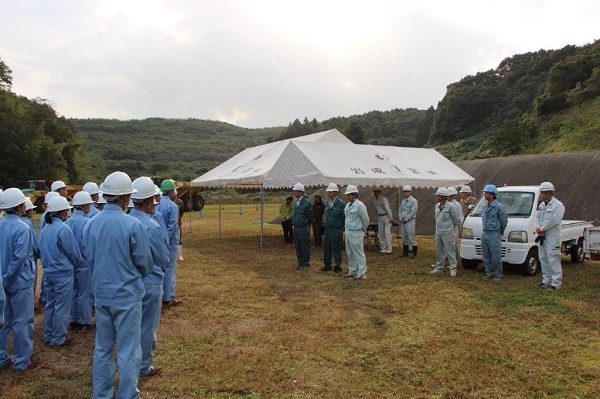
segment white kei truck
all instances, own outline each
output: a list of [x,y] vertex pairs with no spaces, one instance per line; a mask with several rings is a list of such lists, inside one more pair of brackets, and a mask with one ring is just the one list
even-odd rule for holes
[[[507,186],[498,188],[497,200],[504,206],[508,217],[508,224],[502,237],[502,247],[501,252],[502,262],[507,264],[520,265],[525,276],[533,276],[539,271],[539,266],[537,234],[535,230],[536,217],[539,200],[539,186]],[[481,240],[482,232],[482,224],[481,211],[485,201],[483,195],[472,208],[470,213],[463,222],[460,251],[461,262],[465,269],[475,269],[482,260]],[[573,263],[582,262],[586,256],[584,249],[584,239],[587,230],[593,227],[592,222],[569,220],[563,220],[561,228],[562,240],[561,251],[565,254],[569,254]]]

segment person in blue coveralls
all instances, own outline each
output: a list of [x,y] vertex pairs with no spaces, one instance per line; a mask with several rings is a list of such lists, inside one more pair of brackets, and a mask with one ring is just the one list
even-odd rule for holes
[[297,259],[296,269],[304,271],[310,267],[310,231],[311,225],[314,219],[313,208],[309,200],[304,195],[305,188],[302,183],[297,183],[292,187],[294,199],[292,207],[292,225],[294,230],[293,235],[293,239],[296,251]]
[[345,192],[348,201],[344,209],[345,219],[345,227],[346,237],[345,242],[348,259],[348,266],[349,270],[346,277],[361,280],[368,278],[366,274],[367,270],[366,258],[364,250],[364,237],[369,225],[369,218],[366,206],[358,198],[358,188],[354,185],[348,185]]
[[32,202],[30,198],[26,198],[26,210],[25,214],[21,215],[21,219],[30,229],[32,233],[32,243],[33,251],[30,257],[29,261],[34,271],[34,286],[33,284],[34,297],[35,299],[35,292],[37,285],[38,268],[37,259],[40,259],[39,243],[37,231],[33,222],[33,211],[36,207]]
[[169,260],[169,264],[165,272],[163,284],[163,306],[178,306],[182,301],[176,298],[176,285],[177,273],[178,247],[180,240],[180,232],[178,223],[179,219],[179,209],[174,201],[176,197],[177,193],[175,182],[171,179],[166,179],[161,182],[160,188],[163,194],[163,198],[157,207],[157,209],[163,216],[168,233]]
[[155,187],[150,177],[140,177],[133,181],[133,188],[138,191],[131,195],[135,207],[130,214],[142,223],[149,242],[153,260],[153,270],[143,280],[145,292],[142,302],[141,340],[142,360],[140,371],[140,377],[150,377],[162,374],[162,368],[152,366],[155,350],[157,346],[157,337],[156,332],[159,325],[163,293],[163,284],[164,272],[169,262],[169,252],[166,237],[158,223],[149,215],[155,204]]
[[[26,198],[20,189],[14,188],[8,188],[0,196],[0,209],[5,210],[7,215],[0,223],[0,270],[2,274],[2,283],[6,299],[4,306],[4,324],[0,330],[0,370],[8,367],[12,364],[13,370],[19,372],[35,367],[41,363],[41,359],[33,354],[34,317],[33,292],[34,271],[28,261],[33,251],[32,242],[32,234],[29,228],[19,217],[26,212]],[[10,358],[8,353],[9,343],[9,335],[12,330],[14,341],[14,360]]]
[[[82,191],[87,192],[90,196],[93,202],[92,205],[86,215],[87,218],[91,218],[100,212],[97,206],[98,201],[100,197],[100,191],[98,185],[94,182],[87,182],[82,186]],[[74,198],[76,194],[72,197]]]
[[540,203],[536,220],[536,231],[539,237],[544,238],[540,244],[539,258],[542,272],[542,281],[538,286],[554,291],[562,289],[562,277],[561,254],[562,239],[561,230],[562,221],[565,211],[564,205],[557,199],[554,196],[555,189],[553,184],[549,182],[544,182],[540,184]]
[[65,222],[69,216],[70,206],[66,198],[59,196],[51,199],[46,210],[45,220],[46,224],[40,238],[40,249],[45,278],[44,282],[47,301],[45,306],[44,319],[44,342],[52,347],[69,346],[73,340],[68,334],[68,324],[72,301],[74,276],[76,270],[82,263],[82,259],[77,241],[70,228]]
[[142,224],[136,219],[124,213],[134,190],[131,179],[124,172],[114,172],[106,177],[100,188],[107,202],[103,210],[86,224],[83,233],[85,259],[91,260],[92,276],[92,286],[95,296],[96,336],[93,360],[93,397],[99,399],[113,399],[116,370],[113,358],[113,351],[116,346],[119,375],[119,388],[116,398],[138,398],[140,393],[137,387],[142,358],[141,339],[142,299],[145,293],[142,279],[152,271],[153,261],[149,243]]
[[401,257],[409,257],[409,245],[412,246],[412,252],[411,259],[415,259],[417,255],[418,247],[416,239],[416,216],[418,208],[418,202],[412,195],[412,189],[410,185],[405,185],[402,189],[403,200],[401,201],[399,209],[399,221],[403,246],[403,251]]
[[481,213],[482,217],[482,233],[481,242],[482,258],[486,275],[484,279],[493,279],[499,282],[503,277],[503,269],[501,255],[501,239],[508,222],[507,214],[503,205],[495,199],[498,193],[496,186],[492,184],[488,184],[484,188],[483,192],[486,203],[483,205]]
[[[50,199],[61,195],[55,191],[50,191],[45,195],[43,209],[44,207],[44,212],[40,219],[39,225],[39,229],[40,235],[45,225],[45,221],[46,209],[48,205]],[[45,306],[46,302],[46,295],[44,285],[45,277],[43,273],[42,275],[40,286],[40,292],[39,303]],[[35,293],[35,286],[34,291]]]
[[72,203],[74,210],[71,217],[65,222],[71,229],[77,241],[78,247],[82,255],[82,261],[78,267],[76,267],[73,288],[72,303],[70,315],[70,329],[82,331],[92,330],[95,326],[92,322],[92,317],[93,297],[91,291],[91,272],[90,265],[86,258],[84,253],[83,230],[88,221],[91,210],[95,209],[93,197],[86,191],[81,191],[74,194]]
[[323,241],[324,257],[323,255],[324,267],[319,270],[322,272],[332,271],[335,273],[341,273],[342,269],[341,265],[342,259],[342,255],[341,251],[345,218],[344,212],[345,204],[338,196],[339,192],[338,186],[334,183],[330,183],[326,189],[327,199],[325,206],[324,237]]

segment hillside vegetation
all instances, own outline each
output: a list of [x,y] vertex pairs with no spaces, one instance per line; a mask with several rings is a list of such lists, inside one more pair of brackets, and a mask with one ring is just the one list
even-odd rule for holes
[[447,92],[437,106],[422,110],[414,108],[383,111],[374,110],[361,115],[339,116],[322,121],[297,118],[286,127],[247,129],[221,122],[204,120],[151,118],[143,120],[69,119],[58,117],[47,100],[40,99],[30,100],[11,92],[12,72],[0,59],[0,125],[3,135],[0,168],[0,184],[7,186],[19,180],[34,179],[68,179],[72,184],[101,179],[112,170],[123,170],[133,176],[143,175],[166,176],[185,181],[193,179],[246,148],[281,139],[296,137],[320,131],[336,128],[356,143],[417,147],[433,147],[453,161],[488,158],[511,155],[600,150],[600,40],[584,46],[569,46],[556,50],[543,50],[512,56],[502,61],[497,68],[466,77],[447,86]]

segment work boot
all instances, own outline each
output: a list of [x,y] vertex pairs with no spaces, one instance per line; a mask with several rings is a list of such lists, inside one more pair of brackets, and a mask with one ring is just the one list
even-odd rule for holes
[[412,254],[410,258],[412,259],[416,259],[418,246],[413,246],[412,249]]
[[403,251],[401,257],[404,257],[405,258],[409,256],[409,246],[407,245],[403,245]]

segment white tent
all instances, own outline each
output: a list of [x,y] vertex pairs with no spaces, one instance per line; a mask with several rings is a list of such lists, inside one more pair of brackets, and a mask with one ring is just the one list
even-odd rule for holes
[[[262,193],[265,188],[277,188],[290,189],[298,181],[306,186],[322,186],[333,183],[343,186],[350,184],[361,186],[401,187],[406,184],[416,187],[459,186],[474,180],[471,176],[433,149],[392,147],[388,146],[358,145],[354,144],[338,131],[334,129],[327,131],[253,147],[245,150],[191,182],[192,186],[213,187],[259,187]],[[261,225],[260,246],[262,246],[264,214],[261,207]]]
[[329,131],[249,148],[191,182],[193,186],[213,187],[240,186],[254,186],[266,188],[289,188],[299,181],[306,186],[321,186],[332,182],[343,185],[400,187],[407,184],[416,187],[456,186],[465,184],[474,180],[471,176],[433,149],[393,147],[389,146],[355,145],[338,131],[334,129]]

